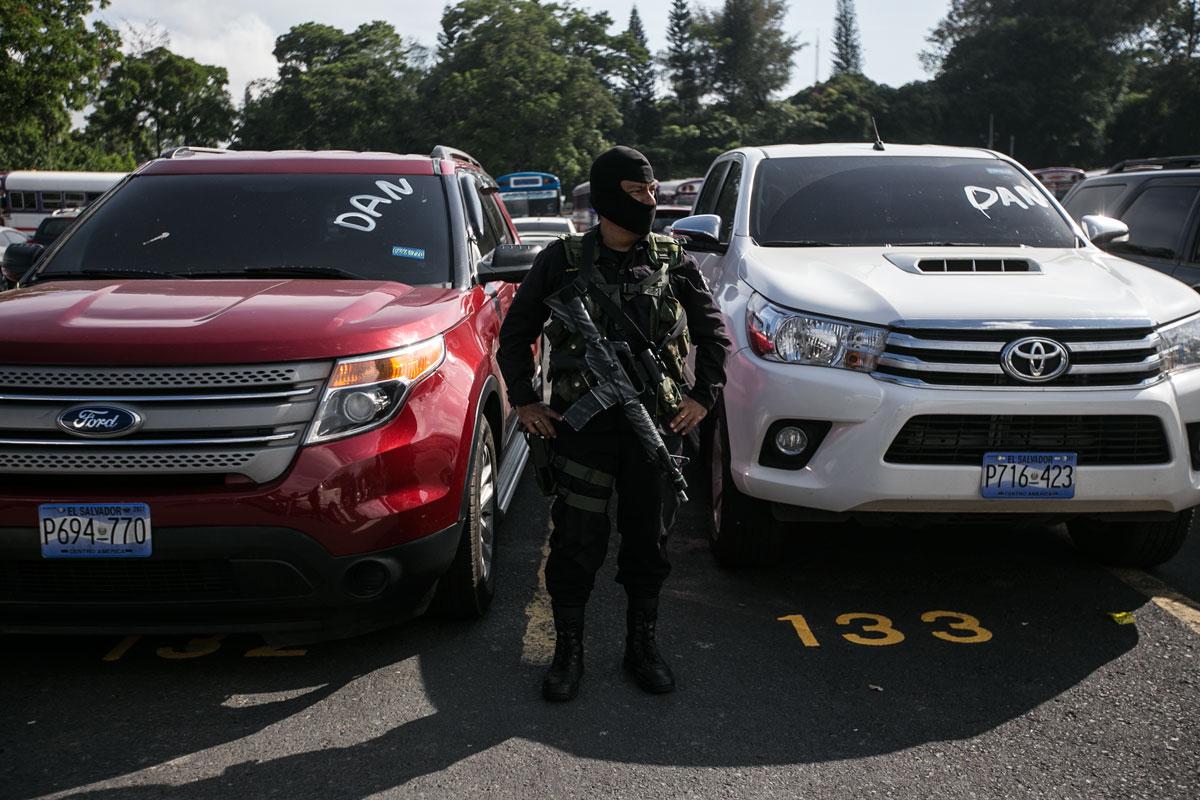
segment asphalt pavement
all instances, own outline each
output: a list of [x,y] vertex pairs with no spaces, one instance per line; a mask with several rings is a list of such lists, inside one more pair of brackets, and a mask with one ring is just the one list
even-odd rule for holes
[[623,598],[615,582],[615,542],[589,609],[585,684],[575,702],[552,706],[540,700],[539,682],[553,646],[548,603],[538,577],[548,531],[548,506],[527,474],[501,529],[497,599],[487,618],[469,625],[428,618],[356,639],[274,650],[255,637],[0,637],[0,797],[171,798],[553,797],[679,798],[1200,798],[1200,627],[1186,618],[1188,604],[1200,600],[1200,534],[1150,582],[1173,590],[1174,600],[1153,600],[1121,576],[1078,556],[1061,529],[956,528],[915,530],[832,527],[797,529],[786,557],[772,567],[732,572],[717,569],[708,552],[700,503],[684,509],[672,541],[674,569],[663,599],[659,637],[680,684],[671,696],[646,696],[622,673]]

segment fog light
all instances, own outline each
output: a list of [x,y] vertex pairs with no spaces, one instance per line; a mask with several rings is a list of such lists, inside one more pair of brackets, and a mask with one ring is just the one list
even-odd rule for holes
[[797,456],[804,452],[809,444],[808,436],[802,429],[792,426],[788,426],[780,429],[775,436],[775,445],[779,452],[786,456]]
[[354,391],[347,393],[342,404],[342,413],[349,422],[357,424],[369,421],[385,406],[387,401],[383,394],[378,388]]
[[346,591],[357,598],[368,599],[378,595],[384,591],[390,583],[392,576],[391,572],[385,564],[377,560],[367,559],[353,564],[344,575],[344,584]]

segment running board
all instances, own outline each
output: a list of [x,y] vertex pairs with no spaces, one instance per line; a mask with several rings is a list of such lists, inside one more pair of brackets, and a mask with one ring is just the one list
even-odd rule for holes
[[498,503],[501,513],[505,513],[514,495],[529,455],[529,449],[524,435],[519,432],[515,432],[509,444],[505,449],[500,467],[498,483],[499,484]]

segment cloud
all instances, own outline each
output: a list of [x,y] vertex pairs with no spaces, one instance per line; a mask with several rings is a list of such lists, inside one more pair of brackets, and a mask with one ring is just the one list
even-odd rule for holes
[[240,104],[246,85],[256,79],[277,77],[277,63],[272,53],[276,35],[264,19],[253,13],[245,13],[224,22],[217,29],[201,32],[171,31],[171,50],[205,64],[223,66],[228,69],[230,93],[236,103]]

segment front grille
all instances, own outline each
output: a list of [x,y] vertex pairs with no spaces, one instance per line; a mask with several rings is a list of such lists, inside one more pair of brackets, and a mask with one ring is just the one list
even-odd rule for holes
[[883,457],[887,463],[979,466],[986,452],[1073,452],[1078,454],[1078,464],[1097,466],[1160,464],[1170,461],[1170,450],[1161,420],[1153,416],[1121,415],[1090,416],[1074,415],[920,415],[908,420]]
[[18,600],[59,600],[68,601],[129,599],[143,601],[178,599],[220,599],[237,597],[238,589],[232,564],[226,560],[172,560],[64,559],[56,560],[0,562],[0,596]]
[[193,452],[177,450],[165,451],[130,452],[126,449],[86,453],[54,451],[23,451],[7,449],[0,451],[0,472],[21,473],[131,474],[136,473],[201,473],[208,472],[233,473],[241,469],[255,457],[256,453],[245,451],[207,452]]
[[[264,483],[279,477],[290,464],[317,409],[331,365],[327,361],[283,364],[181,367],[116,367],[0,366],[0,476],[126,476],[131,480],[150,475],[192,476]],[[113,404],[133,411],[144,420],[140,429],[128,435],[104,439],[79,438],[59,428],[56,421],[68,408]]]
[[[915,386],[979,388],[1057,389],[1147,386],[1164,377],[1164,364],[1159,352],[1160,337],[1152,328],[1134,328],[1091,330],[979,329],[898,329],[890,332],[874,375],[878,379]],[[1010,342],[1033,336],[1043,337],[1063,344],[1071,364],[1064,374],[1050,381],[1035,383],[1018,380],[1005,372],[1001,365],[1003,351]]]
[[110,389],[151,388],[183,389],[188,388],[240,388],[294,383],[301,379],[297,368],[282,366],[254,367],[207,367],[187,368],[165,367],[115,368],[58,367],[37,366],[33,367],[8,366],[0,368],[0,385],[10,389]]

